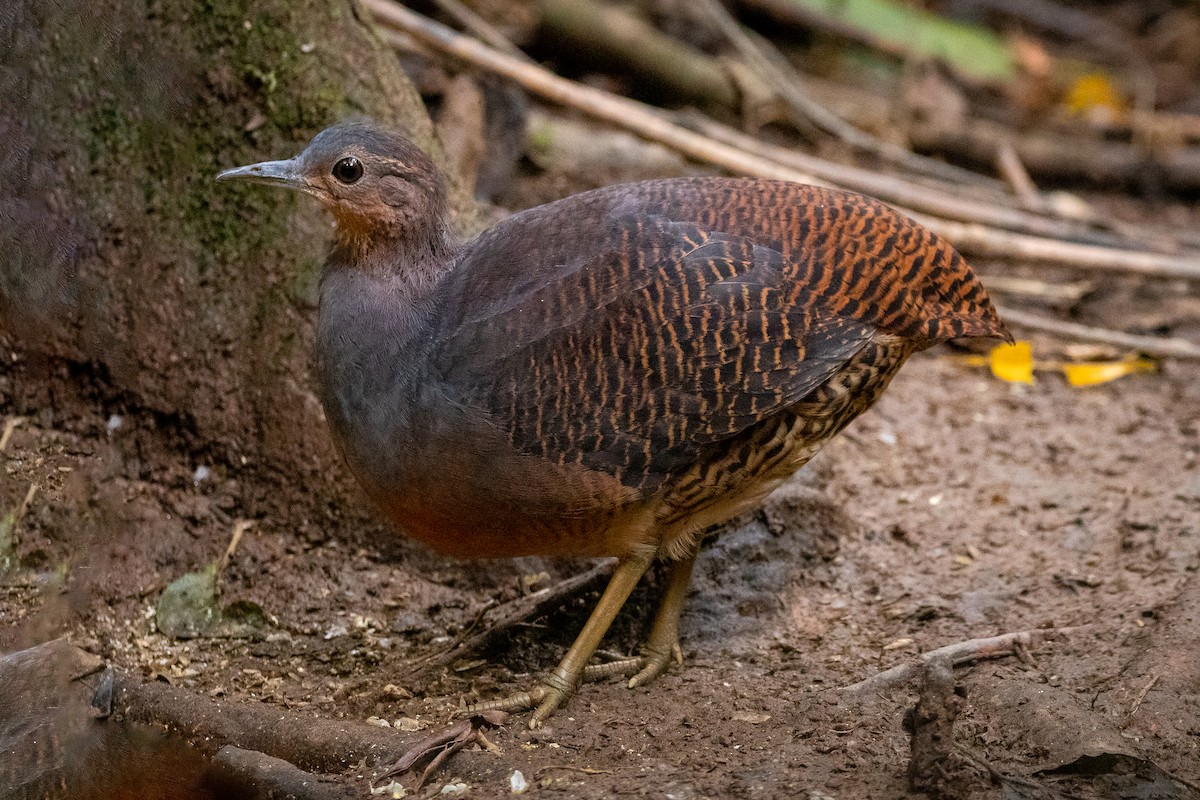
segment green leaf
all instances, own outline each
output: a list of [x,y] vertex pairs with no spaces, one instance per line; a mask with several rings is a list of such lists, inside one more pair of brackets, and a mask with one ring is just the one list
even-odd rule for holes
[[912,8],[892,0],[788,0],[803,10],[799,13],[809,17],[816,15],[833,23],[853,38],[889,52],[929,56],[945,62],[965,76],[988,81],[1006,81],[1015,76],[1015,63],[1012,55],[1002,39],[987,28],[949,20],[923,10]]

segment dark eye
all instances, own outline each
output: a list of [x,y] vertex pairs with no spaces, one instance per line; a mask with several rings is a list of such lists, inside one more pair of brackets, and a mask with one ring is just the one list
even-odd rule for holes
[[363,166],[357,158],[347,156],[341,159],[335,163],[332,169],[332,173],[336,179],[345,184],[352,184],[358,181],[362,177],[364,170]]

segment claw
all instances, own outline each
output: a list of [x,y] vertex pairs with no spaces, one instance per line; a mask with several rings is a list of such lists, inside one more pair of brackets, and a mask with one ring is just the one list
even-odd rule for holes
[[632,688],[649,683],[665,672],[673,657],[681,658],[681,651],[676,641],[668,648],[661,650],[647,648],[642,659],[642,668],[628,681],[628,687]]
[[535,730],[541,727],[546,719],[560,706],[570,693],[551,687],[545,687],[543,693],[543,699],[531,716],[528,725],[531,730]]

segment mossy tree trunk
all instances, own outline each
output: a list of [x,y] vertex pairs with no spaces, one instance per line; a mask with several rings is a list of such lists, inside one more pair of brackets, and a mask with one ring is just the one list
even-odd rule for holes
[[[213,183],[220,168],[295,154],[316,131],[339,119],[362,115],[395,124],[439,156],[429,120],[416,92],[350,0],[71,0],[12,0],[0,14],[0,261],[0,327],[18,350],[8,367],[33,361],[88,386],[80,393],[137,425],[175,428],[175,445],[229,475],[248,474],[313,487],[338,471],[309,377],[315,290],[330,223],[313,204],[291,193]],[[39,413],[48,399],[32,378],[16,396],[16,413]],[[469,208],[463,192],[454,191],[456,209]]]

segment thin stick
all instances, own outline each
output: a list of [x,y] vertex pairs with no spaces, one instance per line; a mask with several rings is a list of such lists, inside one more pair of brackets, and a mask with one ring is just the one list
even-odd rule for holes
[[1148,694],[1158,681],[1160,677],[1156,672],[1144,687],[1140,691],[1131,705],[1131,707],[1126,716],[1127,720],[1133,717]]
[[851,165],[840,164],[766,142],[692,112],[687,112],[676,117],[683,125],[723,144],[764,157],[784,166],[808,172],[839,186],[861,192],[900,206],[911,207],[937,216],[984,224],[1014,231],[1050,237],[1086,241],[1096,244],[1116,244],[1126,240],[1092,228],[1084,221],[1054,218],[964,195],[964,191],[979,192],[980,187],[958,187],[954,192],[925,183],[918,183]]
[[896,666],[857,683],[843,687],[838,691],[851,692],[859,695],[891,689],[908,682],[922,673],[930,662],[945,659],[958,666],[980,660],[1012,656],[1017,645],[1029,647],[1052,636],[1084,630],[1091,625],[1063,628],[1038,629],[1009,633],[993,637],[974,639],[945,646],[920,655],[917,661]]
[[25,422],[26,417],[14,416],[6,420],[2,432],[0,432],[0,452],[4,451],[16,427]]
[[216,572],[217,580],[219,580],[231,557],[235,551],[244,533],[254,525],[254,521],[242,520],[237,520],[234,525],[231,533],[231,537],[224,552],[219,560]]
[[1115,330],[1093,327],[1046,317],[1010,308],[1001,308],[997,310],[1006,322],[1025,328],[1081,340],[1098,342],[1137,351],[1160,358],[1170,357],[1189,360],[1200,360],[1200,345],[1184,339],[1134,335]]
[[853,146],[911,170],[958,183],[995,183],[990,179],[968,170],[916,154],[902,147],[881,140],[853,126],[819,103],[804,89],[800,75],[769,41],[746,31],[718,0],[695,0],[753,70],[780,95],[792,110],[825,132]]
[[1027,208],[1037,210],[1043,210],[1046,204],[1044,199],[1038,191],[1033,181],[1018,155],[1010,140],[1005,140],[1000,143],[997,153],[997,166],[1001,174],[1012,188],[1014,192]]
[[1035,298],[1055,303],[1073,304],[1079,301],[1091,291],[1093,286],[1088,282],[1080,282],[1068,284],[1060,284],[1011,276],[983,273],[975,270],[980,280],[990,293],[1005,294]]
[[419,658],[408,665],[405,677],[410,680],[429,674],[485,647],[502,633],[598,583],[613,572],[616,559],[607,559],[586,572],[568,578],[552,586],[529,595],[495,607],[487,626],[479,630],[469,631],[447,648]]
[[1092,245],[1025,235],[977,224],[969,224],[906,211],[915,220],[951,241],[962,251],[978,256],[1002,257],[1059,264],[1064,266],[1117,273],[1129,273],[1168,279],[1200,280],[1200,259]]
[[22,520],[34,498],[39,488],[38,483],[34,482],[30,484],[24,497],[13,514],[11,527],[14,531]]
[[[690,131],[668,121],[646,105],[568,81],[536,65],[517,60],[388,0],[365,0],[365,5],[381,23],[406,33],[427,46],[520,83],[525,88],[553,102],[572,107],[670,147],[694,159],[746,175],[827,186],[830,182]],[[980,224],[965,224],[919,214],[900,208],[969,254],[1012,257],[1076,267],[1200,281],[1200,260],[1063,242],[1048,238],[1018,234]],[[963,209],[969,204],[959,197],[953,203]],[[951,213],[952,207],[938,210]]]
[[458,0],[435,0],[436,4],[445,12],[453,17],[468,30],[492,47],[518,59],[533,63],[531,59],[518,47],[509,40],[501,31]]

